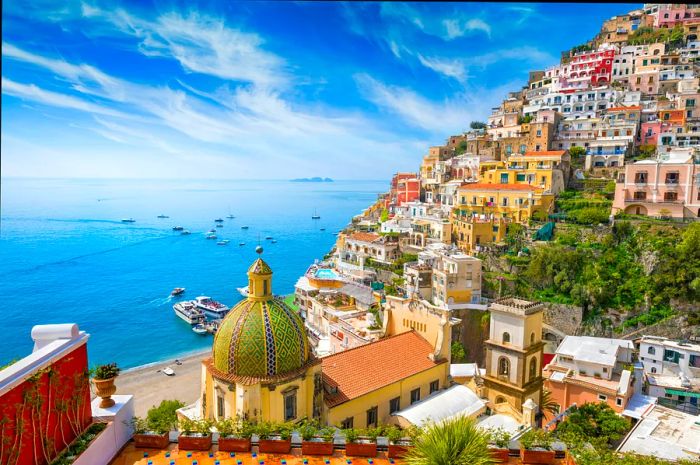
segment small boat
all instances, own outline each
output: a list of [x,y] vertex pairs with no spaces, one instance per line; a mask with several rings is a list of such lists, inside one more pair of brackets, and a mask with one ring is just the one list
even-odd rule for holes
[[205,325],[200,323],[192,327],[192,331],[200,335],[205,335],[208,333],[207,329]]
[[320,214],[319,216],[317,212],[314,208],[314,212],[312,216],[310,217],[315,220],[317,219],[320,219],[321,218]]
[[156,217],[160,219],[165,219],[169,218],[169,216],[162,214],[161,214]]
[[240,226],[242,227],[240,228],[245,230],[249,229],[249,226]]
[[206,237],[206,239],[211,240],[216,240],[217,238],[218,237],[214,234],[208,234]]
[[175,226],[171,229],[174,231],[182,231],[185,229],[181,226]]
[[275,243],[277,243],[277,240],[274,240],[274,239],[270,242],[274,244]]
[[216,227],[219,228],[223,228],[223,224],[218,223],[217,225],[216,223]]
[[227,240],[223,240],[218,242],[217,241],[217,245],[225,246],[226,245],[231,241]]
[[176,288],[175,287],[171,293],[171,296],[177,296],[183,294],[187,288],[177,287]]
[[213,228],[209,230],[208,233],[212,234],[216,233],[216,230]]
[[122,221],[120,222],[125,223],[134,223],[135,221],[135,219],[131,218],[124,218],[120,220]]
[[272,236],[266,236],[265,239],[267,240],[271,240],[273,239]]
[[249,293],[249,289],[246,285],[246,287],[243,287],[237,288],[238,292],[244,297],[248,297]]
[[222,218],[218,218],[213,221],[219,223],[225,221]]
[[162,370],[162,371],[165,375],[169,376],[173,376],[175,375],[175,371],[170,367],[169,366]]
[[320,231],[324,231],[327,229],[323,228],[320,228]]
[[245,244],[245,242],[241,242],[240,241],[239,246],[244,246]]
[[226,218],[231,219],[235,219],[235,216],[230,214],[226,216],[228,217]]
[[192,233],[188,230],[183,230],[181,233],[181,235],[189,235]]

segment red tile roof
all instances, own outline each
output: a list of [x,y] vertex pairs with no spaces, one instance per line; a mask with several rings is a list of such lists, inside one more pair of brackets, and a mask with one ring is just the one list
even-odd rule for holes
[[499,184],[477,183],[464,183],[459,189],[466,190],[507,190],[530,191],[536,191],[539,189],[534,186],[526,184]]
[[527,152],[523,155],[525,156],[562,156],[565,154],[565,150],[551,150],[549,151],[538,151]]
[[414,330],[321,358],[324,383],[337,388],[337,393],[333,394],[324,393],[324,401],[329,407],[333,407],[444,363],[447,360],[437,361],[432,360],[428,357],[434,352],[434,347]]
[[381,237],[379,234],[373,233],[357,232],[350,235],[349,239],[366,242],[373,242]]

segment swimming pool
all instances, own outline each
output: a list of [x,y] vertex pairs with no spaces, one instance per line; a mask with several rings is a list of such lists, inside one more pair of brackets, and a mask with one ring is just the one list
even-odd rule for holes
[[315,271],[314,276],[319,279],[330,280],[334,280],[338,279],[338,275],[331,269],[326,268],[322,268]]

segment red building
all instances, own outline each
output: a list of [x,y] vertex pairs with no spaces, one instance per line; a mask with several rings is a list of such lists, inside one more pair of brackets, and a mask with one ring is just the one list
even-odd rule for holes
[[606,85],[611,82],[612,70],[615,53],[615,49],[605,49],[601,50],[584,52],[570,56],[568,62],[548,71],[548,77],[559,78],[559,82],[561,90],[570,89],[583,89]]
[[393,177],[391,183],[390,195],[385,200],[385,208],[390,210],[394,207],[400,206],[404,203],[420,199],[420,181],[417,177],[417,173],[410,173],[404,172],[402,173],[396,173]]

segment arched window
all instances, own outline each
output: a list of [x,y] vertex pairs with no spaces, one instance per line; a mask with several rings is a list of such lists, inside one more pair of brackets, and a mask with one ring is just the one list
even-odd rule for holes
[[655,348],[651,346],[649,347],[648,348],[648,354],[650,354],[654,355],[655,353]]
[[509,376],[510,368],[510,363],[508,359],[504,357],[501,357],[498,362],[498,375],[500,375]]
[[502,336],[502,341],[505,345],[505,343],[510,343],[510,335],[508,332],[504,332]]
[[536,357],[533,357],[530,362],[529,369],[529,380],[530,380],[534,379],[537,375],[537,361]]
[[651,373],[656,373],[657,371],[656,367],[651,367]]
[[504,403],[506,402],[505,398],[501,396],[497,396],[495,399],[495,403],[498,404]]
[[533,345],[535,342],[535,334],[533,331],[530,336],[530,345]]

